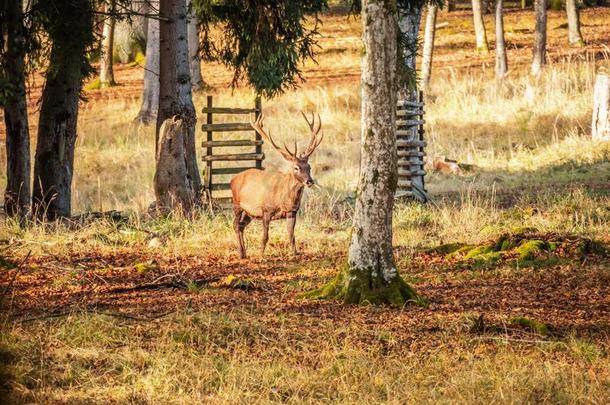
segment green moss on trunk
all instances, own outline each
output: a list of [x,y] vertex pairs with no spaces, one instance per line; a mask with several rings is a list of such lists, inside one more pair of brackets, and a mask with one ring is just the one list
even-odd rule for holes
[[302,294],[302,298],[317,299],[338,299],[347,304],[370,305],[380,305],[403,306],[408,303],[424,306],[427,304],[426,300],[417,294],[415,290],[404,281],[397,272],[388,283],[377,269],[361,269],[345,265],[332,280],[315,290]]

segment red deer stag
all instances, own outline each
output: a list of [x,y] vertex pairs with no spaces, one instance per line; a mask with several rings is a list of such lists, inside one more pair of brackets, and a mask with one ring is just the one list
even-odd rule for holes
[[244,230],[253,218],[261,219],[263,223],[263,233],[261,251],[263,256],[268,239],[269,224],[273,220],[286,218],[289,239],[293,253],[297,254],[294,232],[296,221],[296,216],[299,209],[304,187],[310,187],[315,183],[310,174],[311,169],[308,160],[310,156],[320,144],[323,138],[317,136],[321,128],[321,123],[319,115],[317,125],[313,113],[311,123],[301,111],[311,130],[308,148],[298,156],[296,140],[293,153],[285,144],[283,149],[276,144],[269,134],[263,130],[263,118],[262,114],[255,122],[249,122],[254,130],[273,146],[292,167],[289,172],[285,173],[254,169],[249,169],[235,176],[231,181],[231,186],[234,215],[234,228],[238,239],[241,258],[245,258]]

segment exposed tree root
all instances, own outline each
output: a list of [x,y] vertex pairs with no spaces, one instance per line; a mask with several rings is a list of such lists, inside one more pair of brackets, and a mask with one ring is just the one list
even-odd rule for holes
[[332,280],[315,290],[303,294],[302,297],[313,299],[333,299],[342,300],[345,304],[403,306],[409,303],[423,306],[427,304],[426,300],[417,294],[415,290],[402,279],[399,274],[395,273],[390,277],[389,283],[380,272],[369,269],[360,269],[352,267],[346,265]]

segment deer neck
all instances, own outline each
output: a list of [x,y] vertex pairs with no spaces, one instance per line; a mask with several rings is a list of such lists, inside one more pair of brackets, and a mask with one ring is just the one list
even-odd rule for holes
[[302,196],[304,188],[304,184],[297,179],[293,174],[288,174],[287,200],[288,210],[286,211],[291,211],[295,212],[299,210]]

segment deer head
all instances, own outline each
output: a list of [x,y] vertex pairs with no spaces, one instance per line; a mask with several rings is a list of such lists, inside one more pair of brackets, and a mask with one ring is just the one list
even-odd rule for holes
[[323,133],[318,139],[318,134],[321,129],[321,121],[318,113],[317,125],[312,112],[311,122],[301,110],[301,113],[306,121],[310,129],[310,140],[305,152],[298,154],[296,139],[294,143],[294,151],[292,151],[284,144],[283,148],[279,147],[270,135],[263,128],[264,116],[261,114],[256,121],[250,123],[254,130],[258,133],[267,141],[281,154],[285,161],[292,165],[292,174],[295,179],[302,184],[308,187],[313,186],[314,181],[311,175],[311,168],[308,162],[309,158],[322,141],[324,136]]

